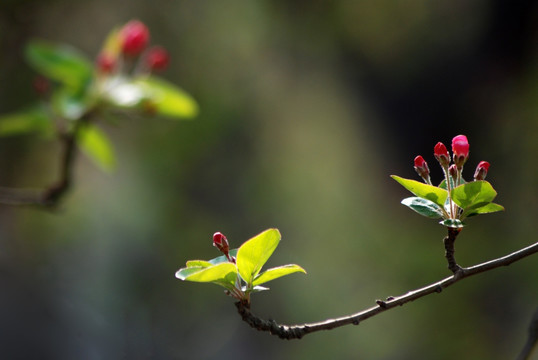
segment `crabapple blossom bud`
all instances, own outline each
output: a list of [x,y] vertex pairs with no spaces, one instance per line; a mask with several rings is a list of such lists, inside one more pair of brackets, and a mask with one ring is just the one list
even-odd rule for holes
[[429,183],[429,169],[427,163],[423,158],[423,157],[419,155],[414,160],[414,168],[418,175],[422,177],[426,183]]
[[145,24],[138,20],[131,20],[122,28],[120,34],[122,43],[121,45],[123,53],[130,56],[135,56],[141,53],[147,45],[149,41],[149,31]]
[[469,144],[467,139],[465,135],[459,135],[454,137],[452,141],[453,160],[459,170],[461,170],[469,155]]
[[117,63],[116,58],[112,55],[103,52],[103,53],[99,54],[97,58],[96,59],[96,66],[99,71],[104,74],[108,74],[114,71],[116,67]]
[[168,65],[170,57],[168,51],[163,47],[159,46],[155,46],[150,48],[145,56],[145,65],[151,70],[164,70]]
[[227,256],[228,256],[229,248],[229,244],[227,240],[226,236],[219,232],[216,232],[213,236],[213,246],[214,246],[220,251]]
[[445,145],[443,143],[439,142],[435,145],[434,150],[434,155],[435,157],[445,170],[448,166],[450,162],[450,157]]
[[478,165],[475,171],[474,176],[474,180],[484,180],[486,177],[487,173],[489,169],[490,164],[489,163],[485,161],[481,161]]

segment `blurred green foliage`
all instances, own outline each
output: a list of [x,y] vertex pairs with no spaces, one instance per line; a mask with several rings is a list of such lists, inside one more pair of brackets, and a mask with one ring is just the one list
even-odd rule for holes
[[[0,207],[0,241],[2,338],[0,344],[3,357],[73,359],[115,358],[198,359],[349,359],[353,358],[380,359],[512,359],[523,345],[527,324],[538,303],[537,262],[533,257],[460,283],[437,296],[430,296],[353,327],[346,327],[286,342],[252,330],[239,318],[232,303],[218,288],[178,282],[173,273],[189,258],[218,256],[210,244],[214,231],[226,232],[232,247],[269,226],[278,227],[284,236],[281,245],[266,266],[295,262],[307,268],[310,276],[281,279],[253,300],[253,313],[285,323],[309,322],[351,313],[373,305],[375,299],[402,293],[449,275],[443,255],[444,228],[412,214],[398,202],[407,193],[389,178],[390,173],[414,179],[413,158],[438,141],[448,142],[454,134],[465,134],[471,139],[471,161],[490,161],[489,177],[507,211],[476,219],[461,232],[456,243],[456,258],[463,267],[508,253],[535,241],[537,208],[538,90],[536,7],[535,2],[391,1],[352,2],[218,1],[131,1],[128,8],[123,1],[12,0],[0,4],[0,113],[10,113],[35,99],[30,86],[35,75],[23,62],[24,43],[35,37],[76,45],[86,55],[96,54],[110,28],[135,17],[145,22],[162,44],[172,44],[170,68],[162,77],[187,89],[199,102],[201,111],[197,121],[178,123],[129,119],[129,124],[104,126],[116,147],[117,169],[112,173],[100,173],[83,160],[75,166],[76,187],[58,212],[48,213],[28,208]],[[28,136],[0,140],[0,186],[46,186],[56,177],[58,150],[52,142]]]

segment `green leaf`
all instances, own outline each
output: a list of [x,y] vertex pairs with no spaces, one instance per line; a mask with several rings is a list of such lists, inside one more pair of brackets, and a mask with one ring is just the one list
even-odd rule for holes
[[465,224],[460,220],[458,219],[448,219],[441,221],[440,224],[446,226],[446,227],[457,228],[463,228]]
[[391,175],[391,177],[412,193],[419,197],[429,200],[433,202],[441,207],[443,207],[446,200],[448,196],[448,192],[444,189],[409,179],[405,179],[395,175]]
[[84,102],[84,98],[80,96],[75,94],[67,89],[61,89],[54,92],[51,101],[52,107],[57,114],[62,118],[70,120],[77,120],[81,118],[86,112],[89,106]]
[[152,76],[143,78],[136,79],[133,84],[140,87],[147,102],[146,107],[156,112],[156,114],[177,119],[190,119],[196,116],[199,110],[196,101],[185,91],[174,85],[161,79]]
[[106,134],[97,127],[90,124],[86,124],[80,128],[77,134],[77,141],[79,146],[90,159],[104,171],[112,171],[115,167],[116,162],[113,149],[110,142],[107,137]]
[[197,282],[205,282],[214,283],[229,289],[234,289],[237,277],[237,268],[235,264],[227,262],[229,263],[222,263],[208,267],[201,266],[197,267],[189,267],[180,269],[175,274],[178,279],[183,280]]
[[239,273],[245,282],[250,285],[253,279],[260,271],[263,266],[275,250],[281,238],[280,232],[276,229],[269,229],[252,238],[240,246],[237,255],[237,265]]
[[93,70],[92,64],[79,52],[73,48],[65,45],[46,42],[44,41],[36,40],[31,42],[27,45],[25,53],[27,61],[39,72],[46,77],[61,83],[76,91],[80,90],[88,84],[91,78]]
[[[220,256],[210,260],[208,261],[212,264],[218,264],[224,262],[229,262],[228,258],[224,255]],[[233,249],[229,251],[229,256],[232,257],[237,257],[237,255],[238,249]]]
[[474,181],[457,187],[452,190],[451,195],[452,200],[460,207],[465,210],[482,207],[491,202],[498,195],[489,182],[482,180],[480,181]]
[[51,134],[53,131],[53,125],[46,112],[43,108],[37,106],[25,110],[0,116],[0,136],[8,136],[36,132],[44,134]]
[[139,85],[131,81],[127,78],[123,76],[116,76],[106,80],[103,86],[104,90],[103,95],[104,100],[113,106],[123,109],[135,108],[139,107],[143,100],[147,98],[147,95],[144,89]]
[[505,210],[504,207],[498,204],[494,203],[488,203],[488,204],[478,208],[470,209],[469,212],[465,212],[463,213],[463,217],[467,216],[468,217],[477,215],[482,214],[491,213]]
[[212,266],[215,265],[211,263],[211,262],[203,260],[190,260],[186,262],[187,269],[188,268],[195,267],[199,268],[203,268]]
[[265,271],[256,276],[252,283],[254,286],[259,285],[278,278],[284,276],[294,273],[298,272],[307,273],[304,269],[298,265],[293,264],[289,264],[283,266],[272,268]]
[[443,217],[443,212],[440,206],[433,202],[429,200],[418,197],[409,197],[401,201],[402,204],[410,208],[421,215],[430,218],[439,218]]

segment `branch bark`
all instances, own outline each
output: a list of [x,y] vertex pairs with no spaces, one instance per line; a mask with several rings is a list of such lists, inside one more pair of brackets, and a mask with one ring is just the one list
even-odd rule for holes
[[391,296],[384,300],[376,300],[376,306],[371,307],[357,313],[350,315],[315,323],[308,323],[300,325],[287,325],[279,324],[275,321],[262,319],[253,314],[250,309],[250,305],[245,302],[236,302],[236,306],[241,317],[246,322],[252,327],[260,331],[266,331],[282,339],[299,339],[308,334],[323,330],[329,330],[349,324],[357,325],[363,321],[369,318],[396,307],[418,299],[430,294],[437,293],[463,279],[471,276],[503,266],[507,266],[526,257],[538,252],[538,242],[534,244],[502,257],[476,265],[464,268],[458,266],[459,270],[449,277],[396,297]]

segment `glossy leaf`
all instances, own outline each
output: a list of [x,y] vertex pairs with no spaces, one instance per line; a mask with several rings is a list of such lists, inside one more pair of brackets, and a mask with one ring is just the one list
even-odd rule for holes
[[417,196],[431,201],[440,206],[443,207],[448,195],[447,191],[438,187],[430,185],[413,180],[409,179],[405,179],[395,175],[391,175],[391,177],[412,193]]
[[271,290],[267,287],[259,286],[255,286],[252,288],[248,288],[244,286],[243,285],[242,290],[245,293],[251,293],[264,291]]
[[[229,262],[228,258],[226,256],[222,255],[223,256],[220,256],[210,260],[208,261],[212,264],[216,264],[224,262]],[[237,257],[237,255],[238,249],[233,249],[229,251],[229,256],[232,257]]]
[[430,218],[439,218],[443,217],[443,212],[440,206],[433,202],[429,200],[418,197],[409,197],[401,201],[402,204],[410,208],[421,215]]
[[235,286],[237,275],[237,269],[236,265],[228,262],[229,263],[222,263],[208,267],[200,266],[198,267],[194,266],[180,269],[175,274],[178,279],[183,280],[197,282],[205,282],[214,283],[232,290]]
[[293,264],[286,265],[269,269],[259,274],[255,278],[252,283],[254,286],[259,285],[278,278],[284,276],[294,273],[299,272],[306,273],[306,271],[301,267],[297,265]]
[[57,114],[62,118],[70,120],[77,120],[81,118],[86,112],[88,108],[82,97],[75,95],[70,91],[64,89],[55,92],[52,97],[51,101],[52,107]]
[[87,124],[81,127],[77,135],[77,140],[78,144],[85,154],[97,165],[104,171],[110,171],[114,169],[116,164],[113,148],[105,133],[97,127],[90,124]]
[[198,114],[198,105],[194,99],[185,91],[174,85],[161,79],[154,77],[146,77],[135,80],[133,84],[140,87],[144,94],[145,101],[148,101],[147,106],[158,115],[166,116],[171,118],[180,119],[190,119],[194,117]]
[[106,102],[116,107],[123,108],[133,108],[138,107],[147,96],[145,91],[141,86],[130,81],[127,78],[120,76],[109,78],[103,86],[104,88],[103,96]]
[[451,198],[458,206],[465,210],[482,207],[491,202],[498,195],[489,182],[482,180],[480,181],[474,181],[454,188],[451,192]]
[[247,284],[251,284],[253,279],[260,271],[263,266],[275,250],[281,238],[280,232],[276,229],[268,229],[242,244],[237,253],[237,267],[242,278]]
[[487,205],[469,210],[468,212],[464,212],[463,216],[467,216],[468,217],[483,214],[491,213],[505,210],[504,207],[498,204],[494,203],[488,203]]
[[202,268],[209,267],[215,265],[211,263],[211,262],[203,260],[190,260],[186,262],[187,269],[188,268],[193,268],[191,267]]
[[39,72],[48,78],[59,82],[77,91],[87,85],[92,76],[93,66],[83,55],[73,48],[65,45],[51,43],[43,41],[32,41],[27,45],[25,53],[27,61]]
[[455,228],[463,228],[465,224],[460,220],[458,219],[446,219],[442,221],[441,220],[440,224],[448,227]]
[[45,134],[49,134],[53,132],[53,125],[46,112],[42,107],[34,107],[26,110],[0,116],[0,136],[7,136],[16,135],[35,132]]

